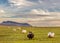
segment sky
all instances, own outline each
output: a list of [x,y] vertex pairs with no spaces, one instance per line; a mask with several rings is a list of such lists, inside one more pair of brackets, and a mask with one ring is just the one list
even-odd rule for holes
[[25,22],[30,24],[34,26],[60,26],[60,0],[0,0],[0,22],[9,20],[10,21],[21,22]]

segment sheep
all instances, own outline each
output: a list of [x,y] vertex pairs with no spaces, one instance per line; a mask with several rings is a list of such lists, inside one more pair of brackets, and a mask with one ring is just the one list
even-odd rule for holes
[[6,27],[9,28],[11,27]]
[[31,32],[29,32],[27,36],[30,40],[31,39],[34,38],[34,34]]
[[19,27],[16,29],[21,30],[21,28]]
[[22,30],[22,33],[26,33],[27,31],[26,30]]
[[14,29],[12,30],[16,32],[16,29]]
[[53,32],[49,32],[48,35],[49,38],[53,38],[55,35],[55,33]]

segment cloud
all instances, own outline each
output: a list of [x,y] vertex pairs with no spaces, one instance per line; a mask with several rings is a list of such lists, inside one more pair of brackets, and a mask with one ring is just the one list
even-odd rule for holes
[[38,2],[42,4],[44,2],[42,0],[38,0],[40,1]]
[[4,13],[6,12],[2,9],[0,9],[0,13]]
[[5,9],[0,7],[0,18],[6,18],[14,16],[14,14],[10,13],[8,12],[10,11],[5,10]]
[[60,20],[45,20],[47,21],[44,20],[42,21],[30,22],[31,25],[39,27],[42,26],[43,27],[45,26],[50,27],[48,26],[54,27],[52,26],[56,27],[54,26],[60,26]]
[[1,17],[5,16],[5,12],[1,7],[0,9],[0,17]]
[[49,12],[41,9],[32,9],[30,12],[30,14],[35,14],[46,15],[50,15]]
[[13,21],[21,23],[22,22],[26,23],[28,21],[23,18],[0,18],[0,23],[4,21]]
[[26,6],[31,6],[36,4],[31,2],[30,2],[26,0],[10,0],[8,1],[12,4],[9,5],[13,5],[18,7],[18,8]]

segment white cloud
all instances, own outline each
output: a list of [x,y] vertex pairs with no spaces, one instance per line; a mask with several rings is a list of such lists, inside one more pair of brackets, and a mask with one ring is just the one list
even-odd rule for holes
[[7,17],[5,18],[9,17],[14,16],[13,14],[9,14],[5,9],[1,8],[0,9],[0,18],[2,18]]
[[26,0],[9,0],[10,4],[11,2],[11,7],[13,5],[18,7],[18,8],[26,6],[31,6],[36,4],[31,2],[30,2]]
[[44,20],[42,21],[30,22],[31,25],[39,27],[41,26],[45,27],[43,26],[53,26],[51,27],[56,26],[60,26],[60,20]]
[[18,23],[23,22],[27,22],[27,20],[23,18],[0,18],[0,22],[7,21],[11,21],[20,22]]
[[30,14],[35,14],[46,15],[50,15],[49,12],[41,9],[32,9],[30,12]]
[[5,11],[4,10],[0,8],[0,13],[5,13]]
[[5,12],[1,7],[0,12],[0,17],[1,17],[5,16]]
[[10,17],[11,19],[12,15],[8,14],[10,15],[6,14],[0,14],[0,18],[6,18]]
[[42,5],[43,1],[39,0],[39,4],[40,2]]

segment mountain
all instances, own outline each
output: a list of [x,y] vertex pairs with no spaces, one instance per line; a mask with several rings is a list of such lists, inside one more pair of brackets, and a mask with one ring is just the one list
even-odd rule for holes
[[12,21],[2,21],[4,22],[0,23],[0,25],[11,26],[32,26],[30,24],[26,23],[20,23]]

